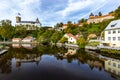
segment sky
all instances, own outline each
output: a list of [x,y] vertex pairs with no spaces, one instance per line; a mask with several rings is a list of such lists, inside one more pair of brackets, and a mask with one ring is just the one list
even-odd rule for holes
[[35,21],[38,17],[43,26],[53,26],[57,24],[55,23],[63,22],[64,24],[68,21],[76,22],[82,18],[88,18],[90,13],[92,12],[93,13],[96,15],[99,13],[97,12],[102,12],[103,15],[115,10],[119,5],[120,7],[120,0],[0,0],[0,20],[8,19],[13,21],[12,22],[13,26],[15,23],[15,18],[18,14],[19,12],[21,15],[20,14],[22,21]]

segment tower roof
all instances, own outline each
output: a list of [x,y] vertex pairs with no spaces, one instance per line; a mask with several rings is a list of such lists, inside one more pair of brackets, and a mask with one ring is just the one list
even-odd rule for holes
[[40,23],[38,17],[36,20],[37,23]]

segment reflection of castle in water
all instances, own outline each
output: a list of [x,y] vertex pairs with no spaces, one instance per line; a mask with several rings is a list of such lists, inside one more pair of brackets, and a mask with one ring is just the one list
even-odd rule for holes
[[110,59],[106,61],[105,62],[105,70],[113,74],[111,75],[114,76],[112,75],[116,76],[114,75],[120,76],[120,60],[117,60],[113,59],[115,60]]
[[37,54],[27,54],[24,56],[21,57],[23,58],[16,58],[16,67],[20,67],[21,65],[21,63],[29,63],[36,62],[36,64],[39,64],[40,59],[41,61],[41,56],[37,56]]

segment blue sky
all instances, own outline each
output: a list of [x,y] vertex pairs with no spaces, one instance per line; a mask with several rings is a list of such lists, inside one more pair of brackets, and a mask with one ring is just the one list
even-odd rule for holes
[[76,22],[82,18],[88,18],[88,17],[91,12],[95,14],[95,15],[99,12],[101,11],[103,14],[107,14],[109,12],[115,10],[119,5],[120,7],[120,0],[0,0],[0,20],[7,19],[13,20],[12,21],[13,26],[15,23],[15,16],[19,13],[21,13],[22,20],[25,21],[23,20],[33,21],[38,17],[43,26],[53,26],[57,23],[60,22],[67,23],[67,21],[69,21]]

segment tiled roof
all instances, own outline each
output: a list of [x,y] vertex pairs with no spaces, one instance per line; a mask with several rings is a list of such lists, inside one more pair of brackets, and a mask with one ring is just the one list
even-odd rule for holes
[[107,27],[106,26],[105,30],[116,29],[120,29],[120,18],[119,20],[115,20],[109,23]]
[[21,38],[14,38],[11,40],[21,40]]
[[72,38],[78,39],[78,37],[73,35],[70,33],[66,35],[70,36],[68,37],[74,37]]

